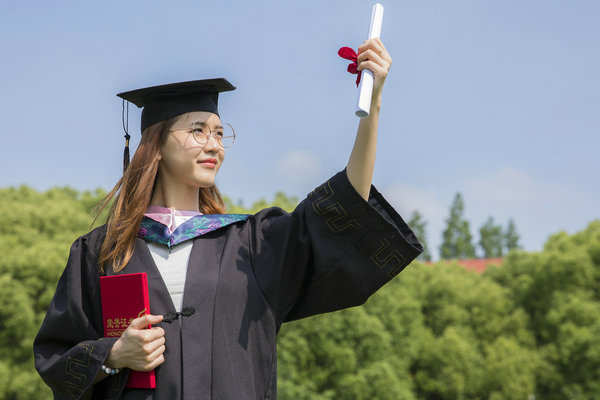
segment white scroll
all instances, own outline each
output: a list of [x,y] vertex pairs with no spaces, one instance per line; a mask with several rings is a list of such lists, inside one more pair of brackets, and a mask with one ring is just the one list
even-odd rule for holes
[[[373,91],[374,78],[373,74],[370,70],[366,69],[361,72],[361,78],[358,90],[359,92],[357,105],[355,115],[362,118],[368,116],[371,104],[372,91]],[[372,7],[371,20],[369,30],[368,39],[380,37],[381,32],[384,8],[381,4],[377,3]]]

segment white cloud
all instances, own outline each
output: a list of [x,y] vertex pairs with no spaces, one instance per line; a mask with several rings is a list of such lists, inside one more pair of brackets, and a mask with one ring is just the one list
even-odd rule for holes
[[385,188],[382,193],[388,201],[399,213],[403,218],[407,221],[415,210],[421,214],[426,222],[426,239],[432,255],[435,259],[437,256],[441,233],[444,225],[444,219],[447,213],[448,207],[441,199],[440,195],[436,190],[430,189],[424,189],[414,186],[396,183]]
[[322,171],[322,166],[320,160],[313,153],[303,150],[294,149],[286,152],[277,160],[276,165],[279,174],[286,177],[286,179],[299,184],[313,183],[321,179]]
[[537,181],[525,172],[514,168],[506,167],[499,170],[490,172],[482,175],[467,179],[465,183],[464,195],[472,201],[476,201],[494,207],[528,207],[537,205],[541,202],[558,197],[564,197],[567,192],[561,185],[541,181]]
[[506,167],[493,171],[465,180],[463,192],[465,199],[479,207],[485,207],[491,210],[497,209],[502,210],[529,210],[537,214],[544,215],[548,211],[549,217],[557,211],[563,210],[563,214],[575,206],[593,205],[591,195],[569,183],[552,182],[546,179],[535,178],[523,171],[513,168]]
[[414,186],[396,183],[386,188],[382,192],[386,198],[402,216],[408,219],[413,211],[417,210],[427,219],[436,219],[443,218],[447,207],[441,202],[438,193],[434,190],[430,190],[424,189]]
[[488,172],[466,179],[462,192],[465,200],[467,217],[472,221],[472,233],[477,237],[477,229],[489,215],[494,217],[497,223],[505,224],[510,217],[514,219],[521,237],[521,241],[527,250],[540,250],[548,236],[561,230],[565,230],[571,233],[582,229],[592,220],[599,217],[598,199],[591,193],[570,183],[552,181],[546,178],[535,177],[521,170],[510,167],[505,167],[498,170]]

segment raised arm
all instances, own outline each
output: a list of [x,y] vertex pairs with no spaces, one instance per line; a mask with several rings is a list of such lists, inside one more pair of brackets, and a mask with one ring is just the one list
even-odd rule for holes
[[347,166],[348,179],[358,193],[367,201],[372,180],[376,153],[378,122],[381,103],[381,94],[385,80],[392,62],[391,57],[379,37],[365,41],[359,48],[358,63],[358,70],[368,69],[372,71],[374,76],[374,84],[370,111],[368,117],[360,119],[354,145]]

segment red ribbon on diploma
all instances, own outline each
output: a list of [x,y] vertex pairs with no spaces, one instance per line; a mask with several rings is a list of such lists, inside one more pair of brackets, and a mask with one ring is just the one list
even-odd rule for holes
[[351,48],[347,47],[343,47],[339,49],[338,54],[341,57],[353,61],[353,62],[349,64],[347,68],[348,72],[353,74],[357,74],[356,85],[359,86],[361,75],[360,71],[357,70],[357,53]]

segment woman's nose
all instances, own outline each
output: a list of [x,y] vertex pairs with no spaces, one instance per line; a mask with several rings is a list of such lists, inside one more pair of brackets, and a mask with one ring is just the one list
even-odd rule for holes
[[205,146],[204,150],[208,152],[218,152],[222,148],[215,134],[210,134],[209,136],[208,134],[207,142]]

